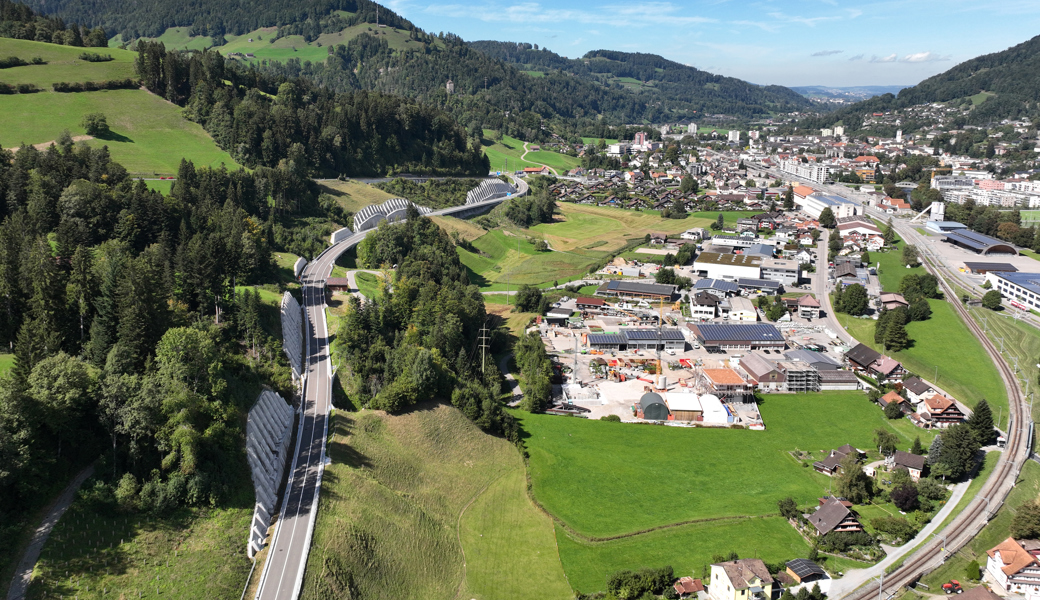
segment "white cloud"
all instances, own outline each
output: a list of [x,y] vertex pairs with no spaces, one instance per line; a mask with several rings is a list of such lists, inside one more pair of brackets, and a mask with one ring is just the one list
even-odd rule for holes
[[927,52],[923,52],[906,55],[902,60],[902,62],[916,63],[925,62],[945,61],[950,60],[950,56],[942,56],[929,51]]
[[891,54],[891,55],[883,57],[879,57],[873,54],[869,62],[876,63],[883,63],[896,62],[898,58],[896,53]]
[[822,50],[824,51],[819,51],[811,54],[810,56],[815,57],[823,57],[830,56],[843,53],[843,50]]
[[852,61],[857,61],[861,60],[866,56],[863,54],[859,54],[847,59],[851,62]]

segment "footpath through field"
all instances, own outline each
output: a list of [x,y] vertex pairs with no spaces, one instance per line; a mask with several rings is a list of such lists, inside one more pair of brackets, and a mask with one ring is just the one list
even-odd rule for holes
[[523,145],[524,151],[520,158],[521,161],[525,161],[530,162],[534,164],[539,164],[549,169],[553,174],[555,176],[559,177],[559,173],[552,167],[543,163],[536,161],[527,159],[526,156],[530,151],[528,147],[528,142],[524,142]]

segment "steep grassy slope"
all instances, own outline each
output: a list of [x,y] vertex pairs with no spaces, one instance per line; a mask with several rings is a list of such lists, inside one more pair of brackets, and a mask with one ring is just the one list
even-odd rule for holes
[[[79,48],[39,42],[6,38],[0,38],[0,57],[17,57],[27,62],[36,57],[41,58],[47,64],[16,67],[0,70],[0,81],[13,85],[29,83],[47,91],[52,89],[51,84],[58,82],[70,82],[100,81],[131,78],[135,76],[133,63],[136,57],[136,53],[116,48]],[[89,62],[79,58],[85,52],[112,56],[113,60],[104,62]]]

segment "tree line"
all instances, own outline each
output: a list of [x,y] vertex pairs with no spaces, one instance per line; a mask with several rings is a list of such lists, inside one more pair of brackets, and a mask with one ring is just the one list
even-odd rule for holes
[[[80,47],[108,47],[108,37],[102,27],[87,28],[71,23],[67,25],[61,18],[51,18],[35,14],[29,6],[9,0],[0,0],[0,37],[28,40]],[[82,23],[90,22],[90,18],[77,20]]]
[[398,97],[372,92],[334,94],[304,79],[293,80],[262,74],[251,67],[242,67],[211,50],[194,53],[168,52],[162,42],[138,42],[137,72],[147,89],[185,108],[185,116],[203,126],[220,147],[228,151],[237,161],[251,167],[278,167],[285,162],[304,175],[384,175],[396,172],[445,175],[482,175],[488,172],[489,164],[478,141],[468,140],[464,131],[443,111]]

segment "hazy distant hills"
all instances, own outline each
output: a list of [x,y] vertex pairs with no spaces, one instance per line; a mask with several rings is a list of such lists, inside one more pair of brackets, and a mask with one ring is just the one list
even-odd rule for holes
[[890,85],[888,86],[858,86],[844,87],[822,86],[796,86],[789,88],[807,98],[836,99],[844,99],[854,101],[863,100],[885,94],[896,94],[910,85]]

